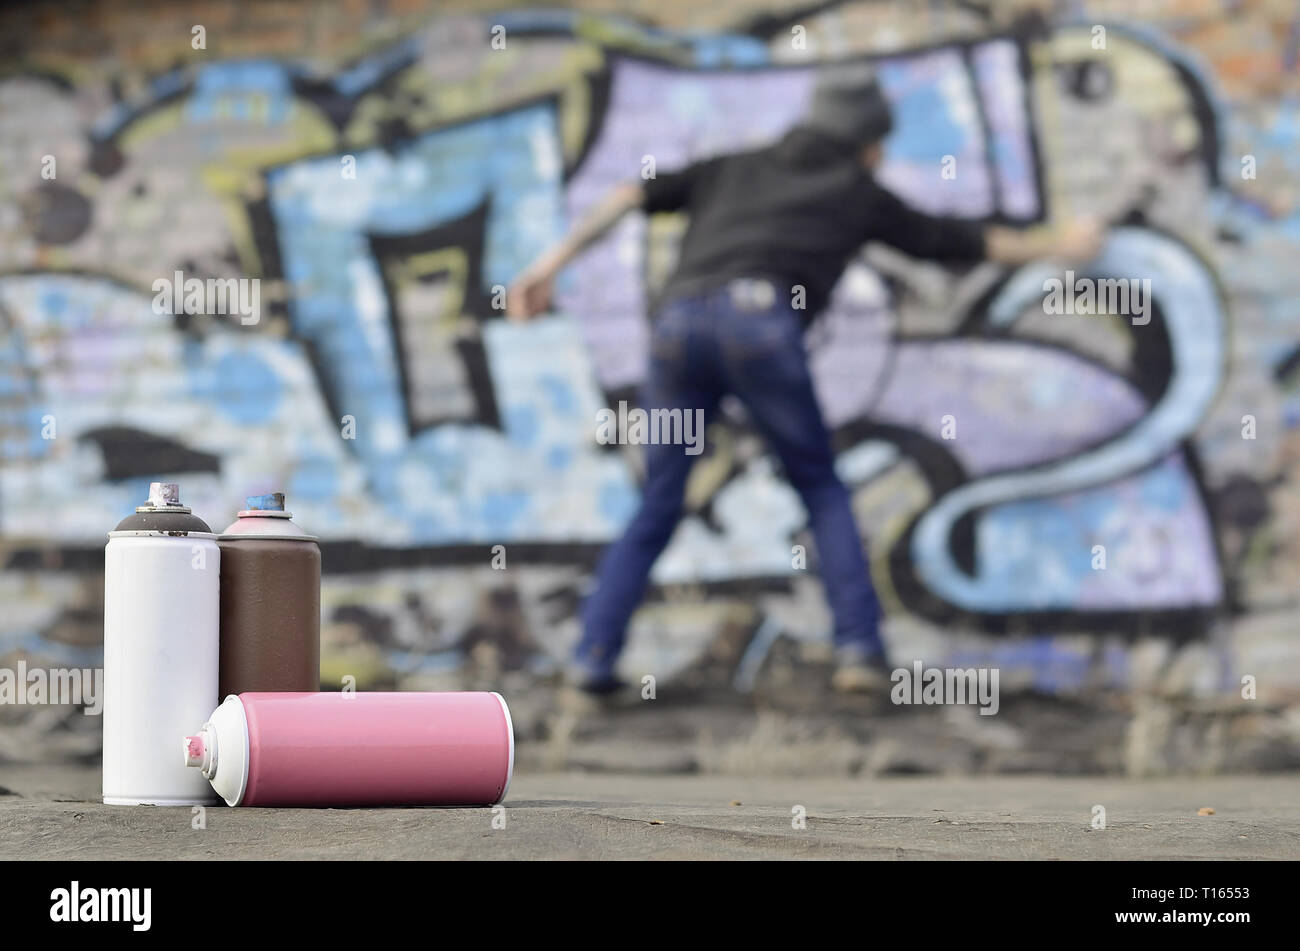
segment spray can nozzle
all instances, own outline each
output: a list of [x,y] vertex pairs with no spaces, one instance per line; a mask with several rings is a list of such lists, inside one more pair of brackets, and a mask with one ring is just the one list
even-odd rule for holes
[[184,762],[187,767],[199,767],[204,776],[210,778],[215,769],[216,749],[214,739],[206,727],[198,733],[184,738]]
[[145,504],[136,508],[136,513],[142,513],[162,511],[182,513],[190,513],[191,509],[181,504],[179,493],[179,485],[175,483],[152,482],[149,489],[148,498]]
[[267,494],[245,497],[246,510],[253,511],[284,511],[285,505],[285,495],[281,491]]
[[276,492],[265,494],[245,497],[245,508],[237,513],[239,518],[266,517],[289,519],[293,514],[285,511],[285,495],[281,492]]

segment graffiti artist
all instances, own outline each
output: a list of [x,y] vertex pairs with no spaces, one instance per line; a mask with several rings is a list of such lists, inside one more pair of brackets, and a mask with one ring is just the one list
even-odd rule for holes
[[[894,121],[876,77],[864,66],[837,66],[821,78],[805,118],[775,143],[759,149],[701,160],[683,169],[613,188],[563,239],[520,274],[508,293],[507,314],[525,320],[549,309],[556,274],[628,212],[687,212],[690,220],[677,266],[656,308],[643,406],[712,416],[724,394],[737,396],[776,455],[807,510],[834,623],[835,665],[831,683],[837,691],[887,691],[889,670],[879,629],[880,609],[847,491],[836,474],[831,439],[814,391],[802,334],[825,304],[847,265],[866,242],[879,241],[917,258],[949,262],[995,261],[1015,265],[1045,256],[1085,261],[1099,250],[1101,231],[1093,221],[1024,231],[925,215],[905,205],[874,180]],[[621,537],[604,553],[594,591],[582,608],[583,631],[570,672],[576,687],[604,694],[621,688],[616,669],[630,618],[644,595],[651,569],[681,519],[683,494],[694,457],[670,446],[648,445],[643,500]]]

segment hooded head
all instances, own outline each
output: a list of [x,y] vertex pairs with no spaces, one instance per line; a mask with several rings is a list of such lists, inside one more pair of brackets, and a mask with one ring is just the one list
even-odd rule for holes
[[815,89],[808,113],[800,124],[852,152],[862,155],[888,135],[893,127],[891,111],[872,69],[866,63],[832,67],[822,74]]

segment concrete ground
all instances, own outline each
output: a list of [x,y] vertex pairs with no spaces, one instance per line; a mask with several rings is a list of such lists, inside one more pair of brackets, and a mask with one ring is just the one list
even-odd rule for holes
[[[9,766],[0,769],[0,859],[756,859],[1294,859],[1300,856],[1300,775],[1132,780],[1102,777],[963,777],[813,778],[522,772],[516,776],[503,812],[486,809],[291,810],[208,808],[205,829],[193,829],[190,809],[107,807],[98,802],[99,771],[95,767]],[[1091,829],[1095,806],[1105,807],[1106,829]],[[795,828],[800,806],[806,828]]]

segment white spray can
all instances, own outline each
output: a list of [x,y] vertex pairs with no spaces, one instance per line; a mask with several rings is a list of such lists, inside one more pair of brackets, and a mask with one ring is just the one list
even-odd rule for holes
[[202,776],[177,761],[175,736],[204,721],[218,701],[219,625],[219,548],[209,526],[180,503],[177,484],[151,483],[148,501],[110,532],[105,555],[104,700],[103,716],[103,802],[118,805],[190,805],[216,801],[211,787]]

